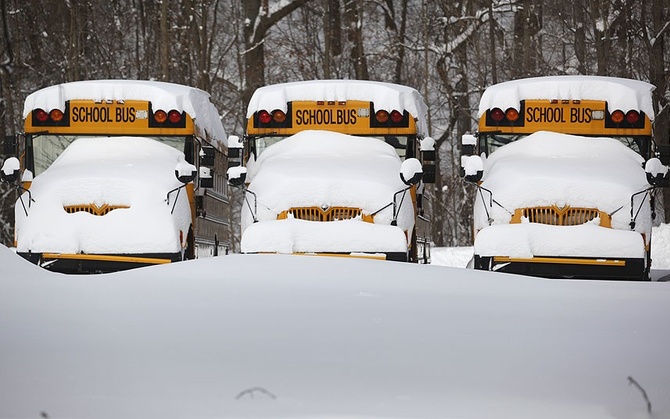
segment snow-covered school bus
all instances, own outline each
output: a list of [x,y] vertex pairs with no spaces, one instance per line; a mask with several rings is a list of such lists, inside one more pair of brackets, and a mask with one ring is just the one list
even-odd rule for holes
[[644,280],[649,279],[652,223],[655,217],[655,189],[667,184],[667,169],[658,158],[652,136],[653,111],[651,93],[654,87],[642,81],[598,76],[557,76],[522,79],[490,86],[482,95],[479,108],[479,125],[477,134],[463,136],[462,176],[477,184],[474,213],[474,268],[547,277],[564,277]]
[[2,173],[3,180],[15,182],[22,191],[15,207],[15,246],[18,254],[47,269],[68,273],[107,272],[226,253],[230,247],[230,207],[225,176],[226,162],[226,136],[218,113],[208,93],[195,88],[163,82],[124,80],[100,80],[66,83],[47,87],[28,95],[24,105],[24,131],[6,145],[17,154],[4,162]]
[[257,89],[248,104],[246,132],[241,140],[235,137],[229,143],[230,156],[239,151],[238,167],[229,168],[231,182],[246,184],[241,219],[241,252],[246,253],[276,253],[311,254],[374,258],[400,261],[429,262],[429,248],[427,244],[428,219],[423,217],[422,198],[423,184],[434,182],[434,142],[427,134],[427,108],[421,95],[413,88],[389,83],[349,80],[318,80],[271,85]]

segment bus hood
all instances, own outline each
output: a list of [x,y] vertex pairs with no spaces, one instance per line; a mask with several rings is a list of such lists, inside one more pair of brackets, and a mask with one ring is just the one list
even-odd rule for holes
[[[258,221],[276,220],[278,214],[293,207],[341,207],[358,208],[369,215],[392,203],[395,193],[406,187],[399,177],[401,162],[393,147],[378,139],[352,136],[326,131],[304,131],[281,141],[267,148],[256,161],[249,163],[248,170],[249,189],[257,195]],[[398,225],[405,231],[410,230],[414,223],[414,211],[408,191],[399,210]],[[375,215],[375,224],[390,224],[392,217],[392,207],[390,206]],[[243,206],[242,223],[243,229],[252,223],[250,210]],[[403,197],[400,193],[397,198],[398,205]],[[248,199],[253,203],[254,197],[249,194]]]
[[46,171],[35,177],[30,189],[31,203],[26,192],[16,206],[17,251],[22,252],[95,253],[103,254],[116,253],[138,254],[143,253],[170,253],[180,251],[179,231],[186,237],[191,220],[190,210],[186,192],[172,193],[167,203],[167,192],[182,185],[174,175],[175,165],[185,157],[176,149],[147,138],[137,137],[115,137],[111,138],[80,138],[73,142]]
[[[515,209],[545,206],[595,208],[612,215],[612,227],[628,230],[631,219],[631,195],[649,188],[642,166],[644,162],[642,157],[618,141],[610,138],[590,138],[546,132],[539,132],[500,148],[484,161],[484,175],[481,186],[491,191],[493,202],[489,193],[482,190],[482,194],[478,194],[475,209],[475,226],[478,230],[488,225],[488,218],[492,219],[494,224],[508,224]],[[649,205],[643,205],[637,220],[636,230],[644,232],[651,229]],[[641,194],[634,198],[634,209],[637,210],[645,195]]]

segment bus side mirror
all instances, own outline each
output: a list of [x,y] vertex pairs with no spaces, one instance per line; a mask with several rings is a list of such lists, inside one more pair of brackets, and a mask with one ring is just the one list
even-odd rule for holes
[[5,160],[0,171],[0,178],[3,182],[14,183],[19,179],[20,175],[20,163],[17,157],[11,157]]
[[466,133],[462,135],[461,142],[462,147],[461,150],[461,154],[465,156],[470,156],[474,154],[477,141],[476,135]]
[[18,149],[17,136],[13,135],[9,135],[4,137],[3,154],[6,156],[16,156],[18,153]]
[[243,143],[238,135],[232,135],[228,137],[228,166],[230,167],[241,166],[242,153]]
[[206,145],[201,147],[199,155],[200,161],[200,166],[213,167],[215,163],[215,148],[208,145]]
[[646,175],[648,183],[653,186],[658,187],[666,187],[670,186],[670,181],[668,173],[668,167],[663,164],[659,158],[654,157],[646,161],[644,168]]
[[473,183],[478,183],[482,179],[483,175],[483,159],[479,156],[474,155],[472,156],[461,156],[461,175],[466,182]]
[[240,166],[236,166],[234,167],[230,167],[227,171],[227,177],[228,183],[232,186],[236,187],[244,185],[246,180],[247,168]]
[[409,158],[402,162],[400,173],[400,178],[406,185],[410,186],[418,184],[421,180],[423,176],[423,171],[421,163],[418,159],[414,158]]
[[186,184],[193,181],[197,174],[197,170],[195,166],[185,161],[181,161],[176,165],[175,170],[175,176],[181,183]]
[[420,141],[420,147],[421,159],[423,163],[422,170],[423,168],[423,182],[430,184],[435,183],[436,175],[436,162],[435,164],[436,156],[435,145],[436,143],[434,139],[430,137],[426,137]]

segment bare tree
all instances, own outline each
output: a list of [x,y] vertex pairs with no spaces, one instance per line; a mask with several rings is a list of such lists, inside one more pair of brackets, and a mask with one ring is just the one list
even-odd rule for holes
[[298,8],[301,7],[311,0],[293,0],[287,4],[281,3],[277,9],[269,7],[268,0],[251,0],[243,2],[245,19],[243,32],[244,42],[244,62],[245,74],[243,100],[247,104],[254,90],[265,84],[265,60],[264,47],[265,37],[269,29],[286,16]]

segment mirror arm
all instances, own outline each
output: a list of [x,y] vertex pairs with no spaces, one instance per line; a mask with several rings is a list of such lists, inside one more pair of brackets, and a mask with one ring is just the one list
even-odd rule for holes
[[[407,192],[413,186],[409,186],[405,188],[394,193],[392,205],[393,205],[393,218],[391,222],[392,227],[393,226],[397,226],[397,217],[399,210],[401,207]],[[403,193],[400,203],[396,207],[396,198],[399,193]]]
[[[631,209],[630,213],[631,217],[631,221],[629,225],[632,230],[636,229],[635,228],[637,216],[638,216],[641,209],[644,204],[644,199],[649,193],[651,191],[655,189],[653,186],[644,190],[635,193],[631,195]],[[644,193],[645,195],[641,201],[639,206],[637,210],[633,216],[634,210],[634,200],[635,196],[639,195]]]
[[[28,199],[28,209],[30,208],[31,204],[31,202],[35,202],[35,201],[32,197],[31,190],[27,189],[20,185],[17,185],[17,190],[23,191],[28,193],[29,198]],[[27,218],[28,212],[26,208],[25,204],[23,200],[22,194],[20,194],[19,197],[22,207]]]
[[[486,205],[482,190],[485,190],[490,193],[491,197],[491,201],[492,199],[492,195],[491,191],[487,189],[480,186],[477,187],[479,188],[477,188],[483,204],[485,204],[483,206],[487,216],[487,220],[490,226],[492,222],[493,221],[490,216],[490,214]],[[491,203],[490,206],[492,206]]]
[[[244,191],[244,198],[247,205],[252,214],[253,221],[254,223],[258,222],[257,215],[257,194],[247,188],[244,188],[243,193]],[[252,211],[252,209],[246,194],[247,192],[253,195],[254,197],[254,207]]]
[[393,202],[390,203],[386,205],[374,212],[370,214],[370,215],[374,217],[375,215],[392,205],[393,205]]
[[173,214],[177,201],[180,191],[180,190],[186,186],[186,184],[184,184],[180,186],[171,190],[167,193],[166,199],[167,205],[171,205],[169,200],[170,194],[176,191],[177,193],[171,209],[171,214]]

